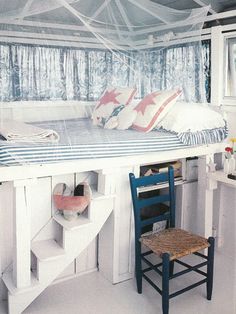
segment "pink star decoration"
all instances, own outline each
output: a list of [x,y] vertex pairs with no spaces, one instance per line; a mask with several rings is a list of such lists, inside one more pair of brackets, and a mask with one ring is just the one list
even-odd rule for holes
[[105,105],[112,102],[112,103],[116,104],[120,104],[119,100],[118,102],[116,98],[116,97],[120,95],[122,93],[116,92],[118,93],[114,92],[117,90],[115,89],[114,89],[110,91],[106,91],[104,95],[101,98],[99,103],[97,107],[98,108],[103,105]]
[[156,96],[157,96],[161,93],[159,92],[154,92],[150,94],[145,97],[144,98],[143,100],[139,102],[139,103],[135,108],[134,110],[138,111],[136,112],[140,112],[144,115],[146,108],[147,107],[150,105],[155,105],[155,100],[154,100]]

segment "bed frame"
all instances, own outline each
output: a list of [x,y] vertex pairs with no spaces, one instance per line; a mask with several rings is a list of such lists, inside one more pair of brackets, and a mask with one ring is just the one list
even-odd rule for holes
[[[128,173],[133,172],[138,177],[141,165],[154,164],[178,160],[185,160],[189,157],[198,157],[198,164],[197,219],[195,223],[196,231],[206,237],[212,235],[213,211],[213,185],[207,183],[208,163],[214,160],[214,155],[223,152],[225,145],[221,143],[163,152],[135,156],[108,158],[103,158],[95,160],[89,159],[51,164],[35,165],[23,165],[7,167],[0,167],[0,227],[5,235],[1,240],[1,264],[4,284],[7,286],[8,296],[9,314],[21,313],[64,269],[68,269],[75,258],[79,255],[84,256],[81,262],[87,264],[80,273],[91,271],[97,269],[96,241],[99,248],[98,255],[99,271],[112,283],[117,283],[133,277],[134,259],[134,251],[132,209],[128,178]],[[94,198],[86,216],[82,218],[88,221],[76,226],[67,225],[55,216],[55,209],[52,203],[51,198],[53,187],[59,182],[64,182],[73,187],[77,183],[82,181],[86,178],[95,187]],[[17,114],[15,103],[12,109],[8,102],[7,108],[5,107],[5,116],[15,118]],[[52,243],[52,239],[56,240],[63,248],[66,253],[64,257],[60,257],[58,249]],[[183,224],[183,207],[179,211],[179,225]],[[85,117],[90,111],[89,106],[84,103]],[[33,113],[32,107],[25,103],[29,113]],[[81,247],[74,246],[79,238]],[[62,276],[69,275],[66,270]],[[85,252],[89,245],[92,249]],[[81,263],[77,263],[77,268],[81,267]],[[49,274],[55,271],[55,277]],[[35,120],[29,116],[28,121]],[[38,288],[40,280],[43,284]],[[91,253],[94,257],[91,263]],[[65,108],[61,105],[62,113]],[[96,224],[92,225],[93,218]],[[86,227],[91,237],[87,234]],[[32,279],[32,273],[36,278]],[[77,113],[81,115],[80,109]]]

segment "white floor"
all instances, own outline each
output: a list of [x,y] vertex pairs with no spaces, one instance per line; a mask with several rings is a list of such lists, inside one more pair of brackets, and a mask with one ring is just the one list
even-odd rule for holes
[[[161,314],[161,299],[158,293],[144,281],[143,292],[142,296],[136,292],[135,281],[131,280],[115,285],[111,285],[107,280],[103,278],[99,272],[95,272],[69,281],[52,286],[46,290],[25,310],[24,314],[122,314]],[[236,314],[236,261],[231,258],[227,258],[221,254],[216,253],[214,291],[212,301],[207,301],[205,295],[205,284],[195,289],[175,298],[170,301],[170,314]],[[6,304],[0,304],[0,314],[6,314]],[[180,282],[177,278],[173,284],[173,288],[179,287]]]

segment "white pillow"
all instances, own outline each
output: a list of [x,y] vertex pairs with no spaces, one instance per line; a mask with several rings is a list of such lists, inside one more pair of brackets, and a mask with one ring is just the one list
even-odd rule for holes
[[172,109],[168,112],[164,119],[155,126],[159,128],[161,127],[165,129],[176,133],[191,132],[196,132],[209,129],[221,128],[225,128],[225,121],[220,113],[217,112],[206,105],[191,103],[178,102],[173,105]]
[[137,116],[133,124],[133,128],[139,131],[148,132],[155,128],[158,122],[162,120],[172,107],[176,101],[179,96],[182,92],[182,91],[178,89],[176,90],[168,90],[152,92],[143,98],[134,109],[137,113]]

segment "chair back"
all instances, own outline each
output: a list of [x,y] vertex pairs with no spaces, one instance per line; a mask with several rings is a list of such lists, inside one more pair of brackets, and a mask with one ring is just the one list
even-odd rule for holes
[[[166,220],[168,227],[175,227],[175,200],[174,177],[174,171],[172,166],[168,167],[168,172],[155,174],[153,175],[136,178],[133,173],[129,174],[130,183],[134,214],[135,226],[135,237],[137,241],[141,237],[142,231],[146,226],[154,225],[153,223]],[[147,198],[140,197],[140,188],[141,188],[168,182],[168,185],[163,194],[155,196],[151,196]],[[157,214],[161,204],[168,204],[168,210],[163,213],[153,217],[145,219],[142,219],[141,214],[141,210],[146,207],[151,206],[156,206]]]

